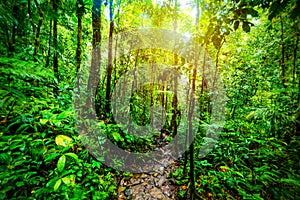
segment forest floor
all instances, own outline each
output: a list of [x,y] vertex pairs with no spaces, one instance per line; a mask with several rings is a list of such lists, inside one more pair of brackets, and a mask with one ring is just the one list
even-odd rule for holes
[[[165,165],[163,166],[158,166],[154,169],[158,169],[153,172],[135,174],[131,177],[123,177],[120,181],[118,187],[118,192],[117,199],[120,200],[130,199],[141,200],[139,199],[148,200],[172,200],[177,199],[176,191],[177,191],[179,186],[174,184],[174,182],[168,179],[169,174],[177,170],[180,166],[179,162],[170,159],[164,161]],[[159,148],[167,144],[166,139],[162,139],[168,137],[163,133],[164,138],[157,137],[156,144],[153,145],[152,148]]]
[[132,199],[155,200],[172,200],[176,199],[176,191],[178,186],[174,185],[168,178],[168,173],[175,171],[179,167],[176,162],[174,162],[166,167],[161,167],[157,172],[151,173],[135,174],[130,178],[123,178],[120,182],[118,188],[118,200]]

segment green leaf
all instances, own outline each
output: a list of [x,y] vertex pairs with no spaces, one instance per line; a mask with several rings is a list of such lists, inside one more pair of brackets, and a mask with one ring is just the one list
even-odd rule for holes
[[65,155],[69,156],[75,159],[76,162],[79,162],[78,155],[77,155],[74,153],[65,153]]
[[32,127],[32,125],[30,124],[22,124],[16,131],[16,133],[21,133],[21,134],[25,132],[27,129]]
[[292,184],[298,187],[300,187],[300,181],[299,180],[289,179],[282,178],[281,180],[282,182]]
[[63,155],[59,158],[57,165],[57,168],[59,172],[63,171],[64,167],[65,167],[66,157],[67,156]]
[[18,182],[15,184],[19,187],[24,186],[24,182]]
[[52,160],[61,154],[55,153],[51,153],[53,154],[48,154],[46,158],[45,157],[45,162],[51,161]]
[[118,142],[118,141],[122,141],[123,139],[119,133],[117,132],[112,132],[112,137],[113,135],[114,140]]
[[40,119],[40,123],[43,125],[44,125],[50,120],[46,119]]
[[62,178],[62,180],[67,186],[70,182],[70,177],[67,176],[67,177]]
[[7,163],[11,162],[12,159],[10,155],[6,153],[1,153],[0,156],[0,163],[4,163],[9,164]]
[[58,180],[57,180],[54,186],[54,191],[56,191],[59,187],[61,184],[62,180],[60,179]]
[[238,172],[233,172],[236,174],[242,177],[244,177],[242,173]]
[[56,135],[55,141],[57,145],[64,146],[62,147],[72,146],[71,141],[72,143],[73,139],[67,136],[63,135],[58,135],[57,137]]
[[57,116],[57,119],[64,119],[68,117],[72,117],[73,116],[72,113],[73,115],[72,111],[67,111],[69,110],[65,111],[61,113]]

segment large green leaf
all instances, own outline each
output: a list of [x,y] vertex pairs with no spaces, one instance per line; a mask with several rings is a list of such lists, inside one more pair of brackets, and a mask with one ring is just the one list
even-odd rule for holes
[[63,155],[59,158],[57,165],[57,168],[59,172],[63,171],[63,170],[65,166],[66,161],[66,157],[67,156]]
[[62,180],[60,179],[58,179],[55,184],[54,187],[54,191],[56,191],[59,187],[61,184]]
[[74,153],[65,153],[65,155],[69,156],[75,159],[76,162],[79,162],[78,155]]

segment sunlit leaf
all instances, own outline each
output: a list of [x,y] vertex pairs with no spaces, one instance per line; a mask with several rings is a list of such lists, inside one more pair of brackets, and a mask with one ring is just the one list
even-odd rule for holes
[[63,155],[59,158],[57,165],[57,168],[59,172],[63,171],[64,167],[65,167],[66,157],[67,156]]
[[67,186],[70,182],[70,177],[66,177],[62,178],[62,180]]
[[57,136],[56,136],[55,140],[56,144],[64,147],[71,146],[72,146],[72,143],[70,143],[74,140],[73,139],[67,136],[63,135],[59,135]]
[[59,180],[57,180],[54,186],[54,191],[56,191],[59,187],[60,186],[62,181],[61,180],[60,178]]

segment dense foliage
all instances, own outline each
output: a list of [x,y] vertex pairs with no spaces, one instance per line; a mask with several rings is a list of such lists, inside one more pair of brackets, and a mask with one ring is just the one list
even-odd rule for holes
[[[74,100],[77,77],[80,73],[100,74],[100,79],[97,83],[90,79],[88,84],[98,85],[95,89],[95,109],[99,124],[112,142],[122,148],[132,152],[147,152],[167,144],[173,140],[176,135],[175,130],[181,119],[180,108],[177,103],[179,96],[160,85],[146,85],[132,92],[130,106],[124,107],[137,125],[145,125],[151,123],[150,107],[156,104],[162,105],[166,111],[166,121],[160,133],[156,133],[151,137],[138,138],[130,135],[130,128],[126,131],[121,130],[112,115],[115,108],[109,102],[113,95],[114,86],[125,73],[144,63],[162,63],[181,73],[186,73],[199,105],[199,113],[196,113],[199,124],[195,139],[190,148],[177,162],[179,167],[169,174],[170,181],[177,186],[177,199],[300,199],[300,72],[299,47],[300,27],[299,22],[300,4],[299,0],[277,0],[269,1],[261,0],[209,1],[149,0],[145,1],[119,0],[104,1],[100,0],[86,0],[68,1],[49,0],[6,1],[0,0],[0,106],[0,199],[110,199],[117,198],[121,179],[133,177],[131,173],[117,170],[106,166],[92,155],[83,143],[76,127]],[[166,50],[153,48],[131,49],[118,58],[114,53],[122,39],[114,36],[127,31],[150,27],[176,31],[194,38],[194,43],[203,48],[210,58],[213,74],[220,76],[224,83],[226,95],[225,123],[215,146],[204,158],[200,153],[207,127],[211,119],[212,107],[209,88],[203,74],[195,72],[193,63],[189,63],[186,59]],[[97,50],[101,44],[107,54],[104,59]],[[174,88],[179,83],[174,79]]]

